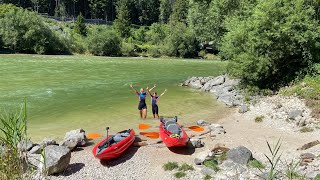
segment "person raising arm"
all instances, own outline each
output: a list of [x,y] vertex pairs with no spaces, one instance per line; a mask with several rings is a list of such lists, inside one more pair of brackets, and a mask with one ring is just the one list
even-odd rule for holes
[[157,96],[157,92],[155,92],[154,91],[153,96],[148,89],[147,90],[151,97],[152,108],[152,112],[154,119],[156,115],[159,120],[159,112],[158,101],[160,97],[164,95],[167,90],[166,88],[162,94],[159,95],[161,96]]

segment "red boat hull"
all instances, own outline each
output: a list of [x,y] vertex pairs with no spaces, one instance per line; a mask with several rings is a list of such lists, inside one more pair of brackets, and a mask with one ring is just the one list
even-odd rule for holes
[[127,149],[132,145],[135,139],[135,134],[134,130],[130,130],[130,135],[119,142],[118,142],[107,147],[106,149],[101,152],[97,154],[97,151],[100,145],[101,145],[111,138],[112,138],[112,136],[108,136],[108,137],[104,139],[95,146],[92,151],[93,155],[97,158],[102,160],[106,160],[113,159],[118,157]]
[[186,146],[189,140],[189,138],[188,136],[181,126],[178,124],[182,131],[182,136],[179,138],[174,138],[170,137],[169,133],[168,131],[164,129],[163,125],[161,122],[159,130],[160,136],[162,140],[168,148],[169,147]]

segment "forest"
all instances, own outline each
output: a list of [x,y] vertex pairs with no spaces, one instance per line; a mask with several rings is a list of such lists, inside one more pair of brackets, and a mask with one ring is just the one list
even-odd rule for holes
[[[104,56],[136,56],[159,57],[167,56],[189,58],[199,58],[229,61],[229,73],[240,78],[246,83],[263,88],[270,88],[275,89],[290,82],[298,77],[315,72],[315,64],[319,62],[319,50],[320,46],[319,35],[319,16],[320,0],[272,0],[268,1],[260,0],[103,0],[58,0],[54,1],[42,0],[4,0],[0,6],[0,46],[3,51],[26,53],[51,54],[90,54]],[[112,22],[112,25],[98,25],[86,24],[85,20],[90,18],[106,20]],[[75,18],[75,22],[61,22],[42,17],[44,15],[69,18]]]

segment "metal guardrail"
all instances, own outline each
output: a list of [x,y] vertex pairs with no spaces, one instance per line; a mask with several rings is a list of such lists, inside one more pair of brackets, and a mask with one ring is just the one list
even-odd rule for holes
[[[43,14],[39,14],[43,17],[55,20],[55,21],[66,22],[75,22],[76,20],[76,18],[59,17],[54,16],[50,16]],[[84,19],[84,23],[89,24],[97,24],[112,25],[113,23],[112,21],[108,21],[100,19]]]

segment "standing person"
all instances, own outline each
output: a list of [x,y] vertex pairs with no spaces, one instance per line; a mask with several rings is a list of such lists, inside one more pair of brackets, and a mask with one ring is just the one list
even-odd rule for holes
[[152,109],[152,113],[154,118],[155,118],[155,114],[159,120],[159,112],[158,112],[159,110],[158,105],[157,103],[160,97],[164,95],[167,90],[166,88],[163,93],[159,96],[157,96],[157,92],[155,92],[154,91],[153,96],[150,92],[154,87],[155,89],[155,85],[152,89],[151,88],[149,92],[148,87],[147,90],[151,97]]
[[[146,119],[147,115],[147,106],[145,101],[147,94],[149,91],[148,87],[147,90],[147,92],[144,91],[144,88],[140,88],[140,92],[139,92],[134,88],[132,84],[129,86],[134,90],[137,95],[139,99],[138,110],[139,110],[140,118],[142,118]],[[149,90],[151,90],[156,87],[154,85],[154,87]]]

